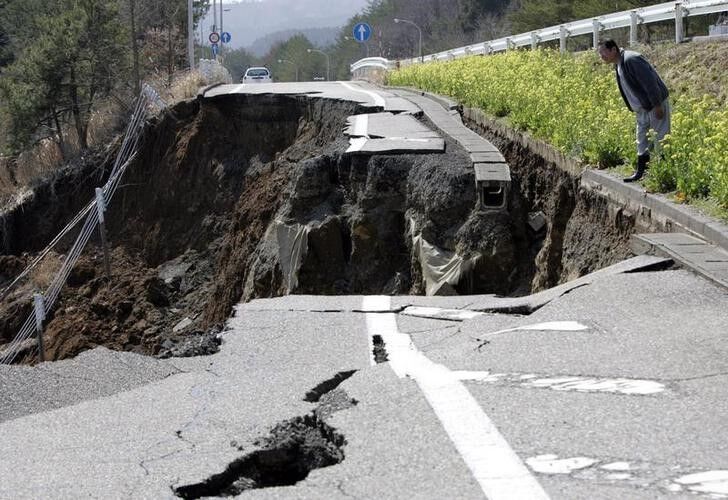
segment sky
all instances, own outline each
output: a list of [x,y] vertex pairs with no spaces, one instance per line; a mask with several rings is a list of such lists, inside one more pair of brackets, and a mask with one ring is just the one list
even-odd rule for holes
[[[230,48],[248,47],[257,39],[273,32],[292,29],[343,27],[349,18],[358,13],[368,4],[368,0],[247,0],[238,3],[228,2],[223,3],[223,29],[231,35]],[[203,32],[203,40],[207,40],[213,21],[213,10],[212,7],[198,30]],[[217,3],[218,20],[219,25],[219,3]]]

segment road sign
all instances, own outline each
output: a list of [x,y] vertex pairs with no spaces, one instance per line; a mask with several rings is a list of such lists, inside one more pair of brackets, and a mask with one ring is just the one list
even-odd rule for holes
[[212,43],[211,46],[212,54],[214,58],[217,56],[219,49],[219,47],[217,43]]
[[217,44],[220,40],[220,35],[216,32],[211,32],[208,38],[211,44]]
[[353,38],[359,42],[366,42],[370,38],[372,30],[369,24],[365,23],[357,23],[353,28]]
[[223,32],[220,38],[222,42],[223,43],[227,44],[228,43],[231,41],[231,36],[229,32]]

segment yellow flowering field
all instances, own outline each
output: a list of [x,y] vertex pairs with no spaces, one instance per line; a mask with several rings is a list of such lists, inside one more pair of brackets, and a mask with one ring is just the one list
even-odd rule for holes
[[[636,161],[634,115],[625,107],[615,82],[613,66],[600,63],[596,53],[564,54],[548,49],[511,51],[484,57],[476,56],[450,61],[413,65],[388,74],[388,84],[411,86],[450,96],[467,106],[478,107],[492,115],[506,118],[513,127],[524,130],[556,147],[564,153],[599,167],[612,167],[625,163],[632,164]],[[671,101],[673,109],[672,133],[664,139],[662,156],[651,161],[650,173],[645,182],[649,188],[662,192],[676,191],[678,196],[686,199],[711,198],[728,210],[728,112],[714,96],[671,92]]]

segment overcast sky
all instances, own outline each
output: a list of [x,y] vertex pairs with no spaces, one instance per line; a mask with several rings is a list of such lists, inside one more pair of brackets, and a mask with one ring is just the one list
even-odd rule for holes
[[[290,29],[325,28],[343,26],[349,18],[358,13],[368,4],[368,0],[248,0],[237,3],[231,2],[223,2],[223,29],[231,34],[232,39],[230,44],[232,48],[246,47],[259,38],[273,32]],[[213,7],[201,24],[205,40],[213,23]],[[218,17],[217,25],[219,22],[219,3],[217,3]]]

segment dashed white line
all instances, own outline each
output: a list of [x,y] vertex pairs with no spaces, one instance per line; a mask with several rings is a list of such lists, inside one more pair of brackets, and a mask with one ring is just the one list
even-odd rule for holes
[[383,109],[387,106],[383,97],[374,92],[355,87],[345,82],[337,82],[339,83],[350,91],[363,93],[366,94],[374,100],[375,105],[380,107]]
[[[375,335],[380,335],[385,343],[391,367],[399,377],[409,376],[416,381],[452,441],[487,497],[492,500],[518,498],[547,499],[548,495],[506,441],[492,422],[465,387],[448,368],[431,361],[416,349],[409,336],[398,332],[395,313],[377,313],[367,312],[366,319],[370,339]],[[363,311],[390,311],[390,298],[385,296],[370,296],[363,299]]]

